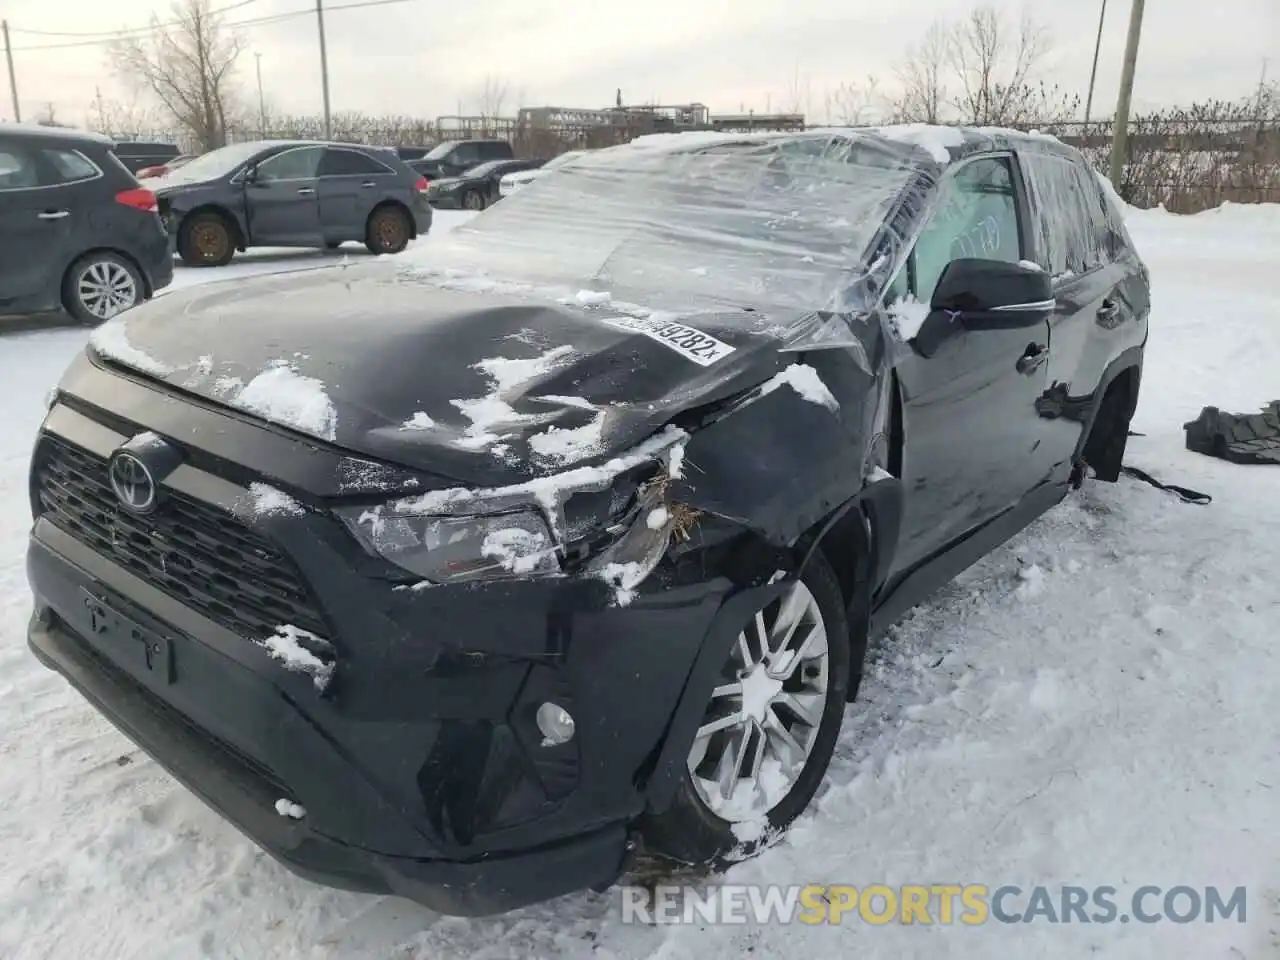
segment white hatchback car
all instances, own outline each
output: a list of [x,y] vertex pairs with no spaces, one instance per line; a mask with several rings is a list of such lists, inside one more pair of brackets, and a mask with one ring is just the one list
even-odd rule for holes
[[539,168],[517,171],[504,175],[499,182],[499,192],[501,197],[507,196],[536,179],[545,172],[560,167],[585,154],[586,150],[572,150],[553,158]]

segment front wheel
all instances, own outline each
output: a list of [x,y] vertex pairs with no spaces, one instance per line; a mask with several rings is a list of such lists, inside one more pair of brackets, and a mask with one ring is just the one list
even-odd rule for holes
[[725,864],[730,853],[737,859],[754,853],[771,835],[786,829],[807,807],[821,783],[831,759],[842,720],[850,674],[850,642],[841,591],[836,576],[822,554],[816,552],[803,573],[780,598],[761,608],[740,632],[717,677],[686,761],[686,771],[672,805],[661,814],[648,817],[641,827],[647,851],[682,863],[717,868]]
[[87,254],[74,264],[64,280],[62,295],[64,307],[79,322],[91,325],[99,324],[138,304],[145,296],[144,282],[137,269],[124,258],[109,252]]
[[484,210],[487,205],[486,196],[480,191],[473,190],[467,192],[463,198],[463,207],[468,210],[477,211]]
[[235,242],[227,221],[217,213],[207,212],[188,217],[180,226],[177,239],[177,248],[182,261],[189,266],[223,266],[230,262],[235,252]]

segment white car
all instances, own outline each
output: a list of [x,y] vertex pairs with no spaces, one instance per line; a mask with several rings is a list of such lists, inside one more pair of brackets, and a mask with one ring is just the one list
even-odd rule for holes
[[503,176],[499,183],[499,192],[501,197],[507,196],[536,179],[544,172],[555,169],[564,165],[588,152],[584,150],[573,150],[554,157],[538,168],[513,172]]

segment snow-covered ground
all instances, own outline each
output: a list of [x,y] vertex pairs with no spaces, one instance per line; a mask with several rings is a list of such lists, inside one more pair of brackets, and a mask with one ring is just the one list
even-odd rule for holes
[[[1249,887],[1245,924],[898,926],[627,926],[614,896],[583,895],[482,922],[442,918],[409,902],[329,891],[291,876],[175,783],[25,651],[29,603],[22,560],[28,526],[25,468],[46,392],[86,336],[82,329],[62,329],[0,337],[0,377],[5,397],[0,452],[0,956],[89,960],[191,958],[664,958],[1077,958],[1243,960],[1280,957],[1280,470],[1235,466],[1185,452],[1181,425],[1207,403],[1243,413],[1280,395],[1280,207],[1230,207],[1190,218],[1134,211],[1130,226],[1153,271],[1154,307],[1144,384],[1128,461],[1160,477],[1214,494],[1212,506],[1196,508],[1143,484],[1090,485],[973,569],[900,626],[879,650],[861,700],[850,708],[826,792],[785,842],[724,878],[739,883],[946,883],[1142,886]],[[315,255],[273,254],[240,258],[224,271],[179,271],[181,284],[316,263]]]

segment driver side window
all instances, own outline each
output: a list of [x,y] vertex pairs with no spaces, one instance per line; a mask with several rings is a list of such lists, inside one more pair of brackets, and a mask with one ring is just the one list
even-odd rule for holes
[[311,179],[316,177],[323,150],[319,147],[306,147],[287,150],[264,161],[257,168],[257,179],[262,182],[269,181]]
[[1011,168],[1006,157],[993,157],[974,160],[963,166],[943,187],[934,216],[919,238],[912,254],[916,296],[919,301],[929,304],[941,273],[951,261],[963,258],[977,258],[1015,263],[1022,259],[1022,242]]

